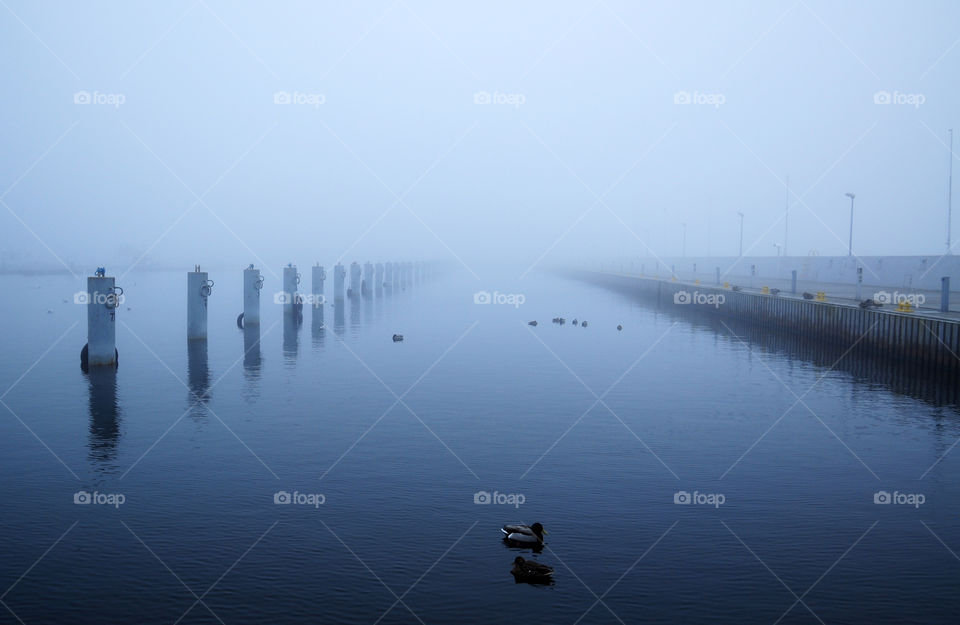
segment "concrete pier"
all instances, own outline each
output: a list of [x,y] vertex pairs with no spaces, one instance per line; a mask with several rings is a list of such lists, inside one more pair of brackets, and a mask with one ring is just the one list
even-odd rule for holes
[[87,331],[86,366],[113,366],[117,365],[115,334],[116,310],[122,300],[122,292],[115,284],[115,278],[98,271],[97,276],[87,277]]
[[283,306],[283,313],[287,315],[291,314],[295,311],[298,298],[298,287],[300,280],[300,276],[295,265],[290,264],[283,268],[283,290],[281,299]]
[[312,267],[312,279],[311,292],[313,301],[311,302],[314,308],[322,306],[324,302],[324,284],[326,277],[324,267],[318,263]]
[[350,266],[350,284],[348,294],[351,297],[359,297],[361,292],[362,271],[360,265],[356,262],[352,262]]
[[374,269],[372,264],[368,261],[363,265],[363,277],[361,285],[361,294],[367,297],[371,293],[374,282]]
[[260,297],[263,284],[263,278],[259,270],[251,264],[244,270],[243,277],[243,324],[260,324]]
[[207,338],[208,300],[212,293],[213,281],[209,280],[207,272],[200,271],[199,264],[193,272],[187,272],[187,340],[202,340]]
[[344,286],[346,271],[342,264],[337,263],[334,268],[334,301],[342,301],[344,298]]
[[944,371],[960,372],[960,361],[954,355],[960,353],[960,322],[955,315],[932,312],[918,312],[913,308],[887,304],[882,307],[861,307],[856,304],[834,302],[811,294],[812,299],[777,293],[769,289],[765,292],[752,292],[621,274],[578,270],[570,273],[575,277],[614,288],[654,303],[659,307],[681,313],[696,313],[754,324],[759,327],[795,333],[808,342],[831,343],[870,352],[882,358],[908,360],[918,365]]
[[379,262],[375,264],[374,281],[375,289],[378,290],[382,289],[384,285],[384,278],[385,268],[383,263]]

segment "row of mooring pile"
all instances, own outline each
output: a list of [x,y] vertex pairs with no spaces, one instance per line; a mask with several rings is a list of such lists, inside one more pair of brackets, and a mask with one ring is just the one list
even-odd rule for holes
[[[87,343],[81,351],[81,364],[84,369],[93,366],[118,366],[118,351],[116,347],[116,312],[123,299],[123,290],[115,284],[115,277],[107,276],[104,267],[99,267],[93,276],[87,278]],[[362,266],[355,262],[350,265],[350,281],[348,289],[345,282],[347,271],[339,262],[334,267],[334,301],[341,301],[347,298],[371,297],[373,293],[407,286],[422,281],[431,275],[434,269],[432,262],[409,262],[366,263]],[[300,292],[301,275],[292,263],[283,268],[281,290],[274,294],[273,301],[282,305],[283,314],[300,320],[304,303],[316,308],[325,304],[324,285],[327,277],[324,267],[317,262],[312,268],[310,293],[306,294]],[[187,340],[205,340],[207,336],[208,304],[213,292],[214,282],[197,264],[187,275]],[[252,263],[243,272],[243,294],[242,311],[237,320],[238,326],[261,323],[260,305],[265,278]]]

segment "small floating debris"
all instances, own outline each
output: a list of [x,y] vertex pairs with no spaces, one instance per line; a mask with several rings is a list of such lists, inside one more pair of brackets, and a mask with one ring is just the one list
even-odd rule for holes
[[811,300],[814,299],[814,295],[811,293],[807,292],[803,292],[802,295],[803,299],[807,300]]
[[47,314],[53,314],[54,311],[52,309],[48,309],[47,312]]
[[859,303],[859,306],[864,309],[874,307],[878,308],[883,306],[883,304],[872,299],[873,298],[869,298],[864,300]]
[[399,334],[394,334],[392,338],[393,342],[400,342],[404,340],[404,339],[403,335]]
[[527,325],[536,327],[538,324],[539,323],[535,320],[534,320],[527,323],[529,324]]
[[573,327],[578,325],[578,321],[575,317],[572,322]]
[[587,327],[587,321],[583,321],[581,324],[581,327]]
[[622,331],[623,327],[621,324],[618,324],[617,326],[617,330],[620,331]]
[[777,288],[774,288],[770,289],[770,294],[773,296],[778,296],[781,291],[781,290]]
[[742,289],[743,288],[737,285],[734,285],[730,288],[734,291],[741,291]]

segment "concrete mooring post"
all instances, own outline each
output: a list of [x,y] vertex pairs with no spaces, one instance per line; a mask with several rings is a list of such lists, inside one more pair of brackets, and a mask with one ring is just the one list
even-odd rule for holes
[[290,263],[283,270],[283,292],[282,301],[284,314],[291,314],[295,311],[298,295],[298,287],[300,280],[300,276],[295,265]]
[[361,293],[364,295],[369,295],[374,282],[374,267],[369,261],[364,264],[363,271],[363,279],[361,285]]
[[356,262],[352,262],[350,266],[350,284],[348,294],[351,297],[358,297],[361,292],[361,266]]
[[941,278],[941,293],[940,312],[949,312],[950,294],[950,279],[948,275]]
[[260,296],[263,283],[263,278],[259,270],[255,268],[252,263],[244,270],[243,277],[243,324],[260,324]]
[[312,288],[311,292],[313,297],[312,305],[316,308],[323,305],[324,301],[324,284],[326,277],[324,267],[317,262],[312,268]]
[[207,336],[208,299],[212,292],[213,281],[208,279],[207,272],[200,271],[200,266],[196,265],[194,271],[187,273],[187,340],[205,340]]
[[345,269],[339,261],[334,268],[334,300],[342,301],[344,298],[344,285],[346,273]]
[[117,354],[115,342],[115,330],[116,310],[122,302],[123,290],[116,286],[114,277],[105,275],[103,268],[99,268],[94,277],[88,277],[86,298],[87,312],[87,344],[81,352],[81,365],[85,368],[89,366],[117,366]]

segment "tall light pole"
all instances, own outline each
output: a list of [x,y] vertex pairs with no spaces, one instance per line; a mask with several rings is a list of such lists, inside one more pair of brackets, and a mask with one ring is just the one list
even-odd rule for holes
[[948,210],[947,233],[947,240],[946,238],[947,249],[946,253],[947,255],[951,254],[952,208],[952,179],[953,159],[954,159],[952,146],[953,142],[953,130],[952,127],[949,131],[949,148],[950,146],[949,154],[950,162],[949,167],[948,190]]
[[783,248],[783,255],[786,256],[787,255],[788,233],[789,231],[788,227],[789,223],[789,201],[790,197],[789,186],[789,174],[786,177],[786,192],[785,215],[785,230]]
[[781,245],[777,243],[773,243],[773,245],[776,249],[777,247],[777,256],[779,257],[781,254],[781,250],[782,246]]
[[682,257],[686,257],[686,240],[687,224],[682,222],[683,233],[682,244]]
[[744,213],[738,211],[737,215],[738,213],[740,220],[740,224],[739,247],[739,256],[742,257],[743,251],[742,247],[743,239],[743,231]]
[[848,252],[848,256],[852,256],[852,241],[853,219],[853,214],[855,194],[848,191],[845,195],[850,198],[851,202],[850,209],[850,228],[849,235]]

